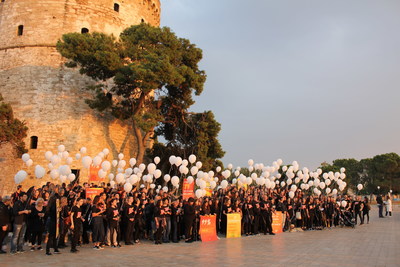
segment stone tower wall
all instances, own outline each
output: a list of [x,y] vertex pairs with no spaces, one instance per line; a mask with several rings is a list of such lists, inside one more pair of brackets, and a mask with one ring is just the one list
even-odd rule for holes
[[[55,48],[56,41],[65,33],[80,32],[82,28],[87,28],[91,32],[97,31],[118,36],[122,30],[134,24],[138,24],[143,20],[155,26],[159,26],[160,16],[160,0],[21,0],[6,0],[0,3],[0,91],[6,101],[11,104],[16,117],[26,122],[29,129],[26,144],[34,164],[28,169],[20,159],[10,160],[10,152],[0,163],[0,164],[13,166],[0,171],[0,193],[13,191],[15,185],[13,181],[15,170],[24,169],[30,174],[25,185],[35,184],[33,167],[37,164],[47,168],[48,161],[44,160],[44,153],[48,151],[57,152],[57,145],[64,144],[74,159],[72,168],[81,170],[81,181],[87,180],[88,172],[82,168],[81,162],[74,158],[80,147],[87,146],[89,156],[94,156],[105,148],[110,150],[109,160],[115,158],[121,151],[127,157],[136,155],[136,146],[134,136],[130,127],[110,117],[91,110],[84,101],[91,94],[84,89],[95,82],[81,75],[77,71],[64,67],[62,58]],[[29,149],[32,135],[38,137],[38,149]],[[22,36],[18,36],[18,25],[24,25]],[[114,11],[114,3],[119,4],[119,12]],[[48,173],[41,182],[50,180]]]

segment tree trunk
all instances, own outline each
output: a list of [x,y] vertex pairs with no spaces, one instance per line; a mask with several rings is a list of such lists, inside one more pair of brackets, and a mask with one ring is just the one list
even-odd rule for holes
[[136,157],[137,165],[143,163],[144,156],[145,150],[145,143],[143,139],[143,135],[140,128],[138,127],[137,126],[135,121],[132,122],[133,130],[135,135],[137,147],[138,151]]

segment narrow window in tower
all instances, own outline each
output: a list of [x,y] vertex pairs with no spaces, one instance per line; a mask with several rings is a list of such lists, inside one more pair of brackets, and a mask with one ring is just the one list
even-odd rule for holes
[[37,149],[38,143],[38,137],[36,136],[31,136],[30,141],[30,149]]
[[141,22],[141,23],[145,23],[145,21],[142,17]]
[[18,36],[22,36],[23,34],[24,26],[23,25],[19,25],[18,28]]
[[82,35],[83,34],[89,33],[89,29],[85,28],[82,28],[81,31]]
[[114,3],[114,11],[119,12],[120,9],[120,5],[116,3]]

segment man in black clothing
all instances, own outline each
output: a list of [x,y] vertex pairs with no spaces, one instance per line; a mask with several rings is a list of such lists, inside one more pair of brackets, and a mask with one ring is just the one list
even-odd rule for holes
[[10,208],[11,202],[11,197],[9,196],[5,196],[0,203],[0,254],[5,254],[6,252],[2,250],[2,245],[4,240],[11,228],[11,212]]
[[192,233],[193,225],[195,221],[195,211],[194,200],[193,198],[189,198],[188,203],[184,205],[184,213],[183,217],[185,225],[185,242],[192,242],[193,240],[191,239]]
[[377,195],[377,196],[376,200],[378,205],[379,211],[379,218],[384,218],[383,213],[383,200],[381,195]]
[[46,246],[46,255],[52,255],[50,252],[50,248],[53,248],[55,254],[60,254],[57,244],[57,217],[58,209],[60,209],[60,206],[58,192],[58,188],[55,187],[51,189],[52,191],[46,210],[46,215],[47,219],[46,226],[48,234],[48,240]]
[[19,200],[14,203],[13,210],[14,221],[13,226],[13,233],[11,245],[11,254],[14,254],[18,252],[24,252],[23,247],[23,239],[26,229],[26,216],[31,213],[30,212],[30,211],[27,204],[27,199],[28,197],[23,191],[20,195],[20,200]]
[[133,196],[128,196],[127,199],[123,212],[123,219],[125,223],[126,227],[125,232],[125,244],[128,245],[133,245],[132,239],[133,239],[134,226],[135,214],[135,207],[133,204]]

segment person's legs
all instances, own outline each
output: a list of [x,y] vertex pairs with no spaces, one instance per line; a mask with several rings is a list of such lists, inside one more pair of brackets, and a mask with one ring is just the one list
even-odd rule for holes
[[383,216],[383,207],[380,203],[378,206],[379,210],[378,213],[379,211],[379,217],[382,218]]
[[20,224],[14,224],[13,227],[13,233],[11,241],[11,253],[15,253],[17,249],[17,245],[18,237],[21,231],[22,225]]

